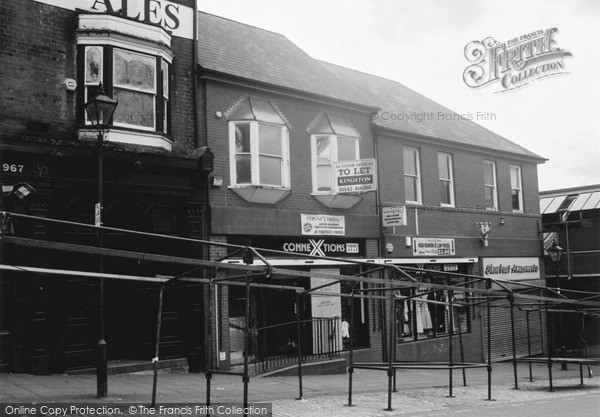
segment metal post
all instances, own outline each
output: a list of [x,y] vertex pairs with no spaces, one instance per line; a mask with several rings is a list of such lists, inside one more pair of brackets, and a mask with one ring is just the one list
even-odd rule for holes
[[549,377],[550,391],[553,392],[552,369],[552,358],[551,360],[552,354],[552,342],[550,332],[550,323],[548,309],[548,303],[546,300],[545,305],[546,323],[547,339],[547,343],[548,357],[547,364],[549,373]]
[[157,326],[155,346],[155,357],[152,359],[154,371],[153,377],[152,400],[151,406],[154,407],[156,403],[156,394],[157,386],[159,354],[160,335],[162,322],[162,311],[164,291],[164,285],[161,285],[159,293],[158,315],[157,322]]
[[391,275],[390,277],[389,300],[389,313],[390,317],[389,321],[388,342],[388,350],[387,354],[388,364],[388,406],[386,411],[393,411],[392,404],[392,395],[393,373],[393,351],[395,347],[393,344],[394,340],[392,336],[394,331],[393,329],[395,325],[393,318],[394,308],[394,295],[392,289],[393,283]]
[[206,328],[205,336],[206,335],[205,347],[206,361],[206,404],[208,408],[211,404],[211,387],[212,371],[211,373],[212,365],[212,325],[213,309],[217,307],[213,304],[214,282],[211,278],[211,282],[208,286],[208,291],[209,311],[205,318]]
[[244,410],[248,410],[248,386],[249,382],[248,369],[248,360],[249,340],[248,333],[249,335],[250,307],[250,288],[249,273],[246,273],[246,303],[244,337],[244,356],[243,381],[244,385],[243,396],[243,404]]
[[448,332],[449,338],[449,393],[448,397],[450,398],[454,397],[453,394],[453,341],[454,325],[453,302],[453,291],[449,290],[448,292],[449,310],[449,328]]
[[[392,309],[393,313],[392,321],[393,325],[393,338],[392,336],[393,344],[393,349],[392,353],[393,357],[393,362],[395,363],[397,358],[396,353],[398,343],[397,338],[397,321],[396,323],[397,316],[397,301],[395,298],[394,300]],[[397,392],[397,374],[395,366],[393,372],[393,392]]]
[[487,336],[488,344],[487,348],[488,364],[487,368],[488,374],[488,401],[492,401],[491,392],[492,369],[491,348],[491,311],[489,294],[487,294],[487,324]]
[[516,356],[516,340],[515,333],[514,310],[514,299],[511,292],[509,298],[510,306],[511,324],[512,342],[513,366],[514,378],[515,390],[519,389],[518,386],[517,363]]
[[[531,311],[527,310],[526,313],[527,336],[528,352],[528,357],[531,357],[531,345],[530,326],[530,316],[529,318],[530,312]],[[529,369],[529,374],[530,382],[533,382],[532,371],[532,363],[528,361]]]
[[[461,363],[465,363],[464,349],[463,344],[463,338],[461,326],[460,321],[460,316],[459,314],[458,328],[459,344]],[[466,374],[466,370],[463,366],[462,370],[463,384],[463,386],[467,386]]]
[[[107,381],[107,344],[105,338],[105,325],[104,286],[104,278],[99,278],[99,330],[98,353],[98,360],[96,372],[97,376],[97,398],[103,398],[107,397],[108,390]],[[98,193],[99,219],[95,220],[97,226],[103,226],[103,144],[104,134],[100,129],[97,139],[98,165]],[[98,245],[99,249],[103,249],[103,232],[99,227],[98,232]],[[99,259],[99,273],[103,274],[103,256],[100,252]]]
[[353,370],[354,372],[353,365],[353,336],[352,331],[354,328],[354,302],[355,300],[354,295],[354,291],[352,291],[350,299],[351,303],[350,310],[350,325],[349,334],[350,338],[349,343],[349,368],[348,366],[349,383],[348,406],[352,406],[352,386]]
[[298,371],[297,369],[298,374],[299,394],[298,400],[302,400],[303,396],[302,373],[302,358],[301,335],[300,307],[300,295],[298,292],[296,295],[296,314],[297,336],[297,349]]

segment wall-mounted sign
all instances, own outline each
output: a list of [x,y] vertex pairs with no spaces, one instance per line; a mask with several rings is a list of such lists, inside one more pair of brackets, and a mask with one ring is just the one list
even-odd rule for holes
[[407,226],[407,215],[406,208],[402,206],[403,207],[383,207],[382,212],[382,226],[384,227]]
[[191,39],[193,38],[193,20],[194,14],[193,9],[174,2],[163,0],[80,0],[76,1],[70,0],[35,0],[41,3],[47,4],[70,10],[80,9],[91,12],[112,14],[126,17],[135,20],[162,26],[166,30],[170,32],[175,36]]
[[483,258],[482,262],[483,264],[483,276],[487,278],[495,278],[507,280],[537,279],[540,278],[539,258],[533,257],[529,257],[525,258]]
[[337,193],[348,193],[373,191],[377,189],[376,162],[374,158],[358,160],[335,162],[333,165],[335,189],[333,190]]
[[413,256],[451,256],[455,255],[455,244],[454,239],[448,238],[413,238]]
[[322,214],[301,214],[301,227],[303,235],[324,235],[345,236],[345,216],[337,216]]

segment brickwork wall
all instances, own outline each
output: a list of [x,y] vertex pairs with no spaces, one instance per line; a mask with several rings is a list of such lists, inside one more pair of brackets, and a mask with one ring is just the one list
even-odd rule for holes
[[[83,111],[81,103],[77,103],[77,91],[67,91],[64,81],[69,78],[77,80],[78,89],[83,88],[83,81],[77,79],[77,56],[75,34],[77,27],[77,17],[76,12],[30,0],[13,0],[0,2],[0,88],[2,92],[0,99],[0,137],[23,138],[35,138],[40,141],[76,140],[76,111]],[[194,136],[193,61],[193,40],[173,37],[171,46],[175,54],[171,77],[171,96],[172,134],[174,141],[174,151],[184,153],[197,146]],[[191,3],[185,0],[184,4]]]
[[[300,235],[300,213],[313,213],[342,215],[346,216],[346,236],[378,236],[376,227],[377,217],[373,211],[376,201],[374,192],[364,194],[362,201],[350,209],[346,210],[327,208],[311,196],[312,190],[311,155],[310,134],[306,130],[320,112],[331,112],[344,115],[347,119],[361,135],[360,148],[360,158],[370,158],[374,156],[372,136],[368,114],[353,111],[282,95],[265,93],[247,88],[211,82],[206,85],[206,122],[208,143],[215,156],[215,167],[214,176],[223,178],[223,187],[210,189],[210,198],[213,215],[212,230],[235,234],[257,234]],[[249,203],[227,188],[230,184],[230,177],[228,123],[225,117],[216,118],[216,112],[225,113],[245,95],[265,98],[273,101],[292,125],[289,133],[290,145],[290,169],[292,194],[274,205],[256,204]],[[364,222],[369,222],[370,227],[366,228]]]
[[[394,251],[388,257],[412,257],[412,248],[406,245],[406,237],[436,237],[455,238],[457,257],[496,256],[541,256],[538,232],[539,212],[537,185],[537,171],[536,164],[502,158],[492,155],[418,142],[405,138],[382,136],[378,138],[381,200],[383,205],[405,205],[402,149],[403,145],[419,148],[423,205],[408,205],[407,226],[384,229],[386,241],[394,244]],[[450,153],[453,158],[453,166],[455,197],[455,207],[439,207],[438,152]],[[484,205],[483,159],[496,161],[499,210],[495,212],[486,211]],[[525,213],[512,212],[509,165],[518,165],[522,167],[524,204]],[[480,242],[480,233],[476,222],[490,222],[492,226],[488,239],[490,245],[484,248]]]

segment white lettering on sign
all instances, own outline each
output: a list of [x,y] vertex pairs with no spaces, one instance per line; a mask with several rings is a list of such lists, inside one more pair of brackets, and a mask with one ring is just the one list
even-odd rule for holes
[[337,162],[333,163],[334,179],[335,186],[334,193],[362,192],[373,191],[377,189],[376,163],[374,158],[368,159]]
[[70,10],[80,9],[92,12],[100,12],[125,17],[146,23],[159,25],[176,36],[191,39],[193,38],[193,23],[194,13],[193,9],[167,0],[81,0],[77,1],[69,0],[35,0],[39,2]]

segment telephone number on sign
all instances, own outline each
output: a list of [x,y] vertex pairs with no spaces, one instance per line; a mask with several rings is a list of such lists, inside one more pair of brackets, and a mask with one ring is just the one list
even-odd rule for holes
[[350,192],[367,191],[371,191],[373,187],[371,184],[367,184],[369,185],[363,185],[348,187],[339,187],[339,191],[337,192]]

